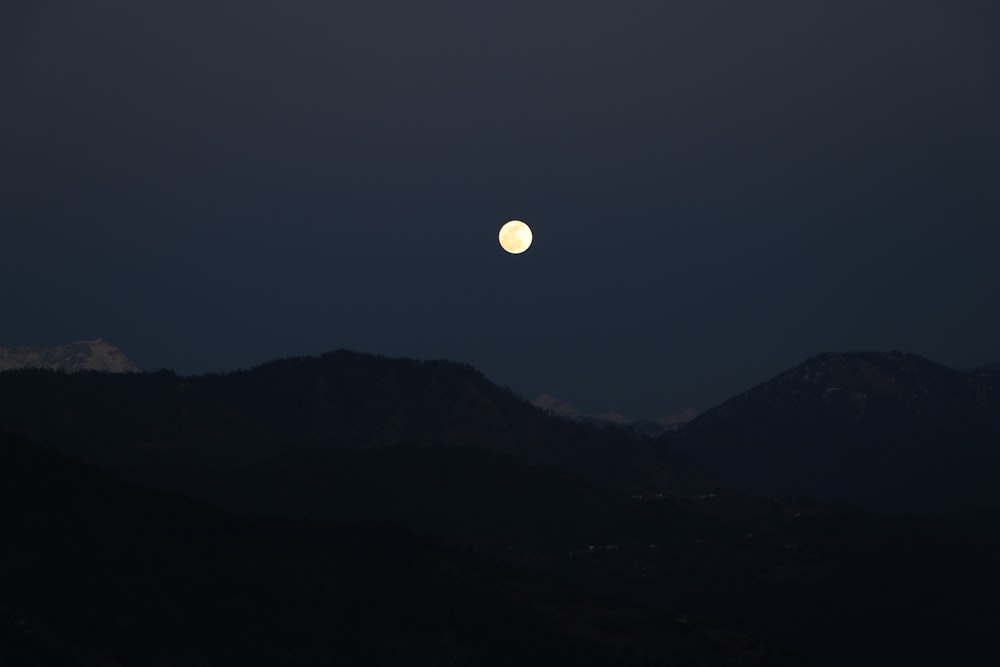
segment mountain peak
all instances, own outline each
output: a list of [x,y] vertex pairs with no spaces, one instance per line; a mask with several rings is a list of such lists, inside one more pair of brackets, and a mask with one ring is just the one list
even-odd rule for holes
[[139,367],[129,360],[122,350],[110,344],[102,338],[92,340],[74,342],[64,346],[37,346],[6,348],[0,347],[0,372],[19,369],[47,369],[74,372],[88,370],[112,373],[121,373],[140,372]]
[[988,390],[971,379],[968,374],[946,367],[915,354],[893,351],[876,352],[828,353],[817,355],[709,411],[693,422],[703,424],[715,420],[727,421],[748,419],[755,421],[765,413],[776,419],[780,413],[801,416],[808,407],[839,405],[846,400],[851,406],[848,413],[864,412],[869,401],[878,401],[885,405],[890,404],[913,415],[925,417],[958,404],[993,401],[989,395],[977,396]]
[[1000,505],[994,482],[1000,469],[996,446],[1000,432],[1000,382],[993,376],[955,370],[914,354],[898,352],[860,352],[817,355],[702,414],[680,432],[687,451],[723,481],[743,490],[782,495],[803,495],[856,503],[879,510],[906,511],[931,507],[965,508]]

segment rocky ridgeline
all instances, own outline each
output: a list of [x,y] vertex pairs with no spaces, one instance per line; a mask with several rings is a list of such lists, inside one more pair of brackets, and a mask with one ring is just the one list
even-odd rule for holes
[[101,339],[89,341],[78,341],[64,346],[52,347],[37,346],[13,348],[0,348],[0,372],[4,371],[27,368],[50,369],[71,372],[89,370],[113,373],[122,373],[139,372],[139,367],[129,360],[121,350]]

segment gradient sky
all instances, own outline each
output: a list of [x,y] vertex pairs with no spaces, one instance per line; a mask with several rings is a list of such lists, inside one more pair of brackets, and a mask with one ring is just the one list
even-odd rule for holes
[[[704,409],[818,352],[899,348],[962,367],[1000,360],[1000,5],[993,0],[614,0],[451,0],[257,1],[13,0],[0,10],[0,345],[57,344],[101,335],[143,366],[189,372],[233,370],[277,357],[346,348],[375,353],[465,361],[529,398],[545,390],[587,409],[656,418],[689,406]],[[497,229],[512,217],[532,224],[536,242],[524,256],[506,256],[496,244]]]

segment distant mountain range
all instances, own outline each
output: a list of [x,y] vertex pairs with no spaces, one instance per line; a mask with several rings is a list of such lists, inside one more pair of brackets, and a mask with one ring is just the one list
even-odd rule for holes
[[339,351],[317,357],[279,360],[247,371],[183,378],[168,372],[137,374],[61,374],[37,369],[0,372],[0,426],[105,465],[146,470],[150,475],[197,486],[206,475],[238,469],[305,451],[369,451],[398,447],[450,447],[497,453],[526,465],[555,468],[595,483],[631,492],[681,495],[728,488],[756,493],[805,496],[849,502],[872,509],[903,511],[1000,509],[1000,372],[987,368],[965,373],[906,353],[821,354],[665,433],[659,423],[621,425],[581,415],[565,418],[553,416],[555,401],[544,411],[500,387],[469,366],[443,361],[422,362]]
[[757,493],[790,494],[847,501],[868,507],[892,510],[927,510],[934,508],[1000,507],[1000,373],[987,369],[970,372],[957,371],[910,353],[821,354],[710,410],[667,439],[694,458],[727,486]]
[[698,412],[692,408],[687,408],[678,413],[656,420],[643,419],[632,420],[618,412],[611,411],[594,414],[585,413],[569,402],[544,392],[533,400],[532,404],[546,411],[547,413],[573,421],[599,426],[611,426],[628,429],[641,435],[649,437],[655,437],[668,431],[673,430],[697,416]]
[[140,371],[139,367],[132,363],[121,350],[101,339],[87,341],[78,341],[64,346],[52,347],[36,346],[30,347],[0,348],[0,372],[17,369],[47,369],[74,372],[88,370],[115,373],[132,373]]

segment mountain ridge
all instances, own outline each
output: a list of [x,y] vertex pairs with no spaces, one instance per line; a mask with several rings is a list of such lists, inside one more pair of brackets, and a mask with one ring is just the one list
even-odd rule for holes
[[121,375],[61,374],[37,369],[0,373],[0,426],[47,444],[70,448],[70,452],[104,465],[131,466],[159,461],[205,468],[232,468],[300,448],[375,448],[401,445],[474,447],[504,453],[532,464],[557,466],[610,483],[633,484],[637,473],[648,477],[644,482],[664,490],[671,470],[664,460],[670,454],[636,434],[569,422],[549,415],[468,365],[451,362],[393,359],[341,350],[319,356],[274,360],[251,369],[224,374],[183,377],[167,372]]
[[928,508],[935,505],[963,507],[1000,505],[1000,495],[987,480],[1000,470],[1000,376],[954,370],[915,354],[859,352],[818,354],[698,416],[680,431],[673,441],[728,484],[752,492],[803,495],[857,502],[868,508],[893,509]]
[[0,426],[99,463],[119,467],[167,466],[177,470],[224,470],[255,464],[302,449],[375,449],[389,447],[470,447],[504,454],[526,464],[552,467],[629,493],[686,495],[725,488],[768,494],[807,496],[856,503],[871,509],[992,508],[1000,506],[1000,494],[989,476],[1000,473],[1000,376],[988,372],[963,373],[910,353],[859,353],[819,354],[710,410],[683,426],[653,439],[619,427],[579,423],[547,414],[466,364],[382,357],[341,350],[319,356],[275,360],[251,369],[224,374],[184,377],[168,372],[116,375],[25,370],[0,373]]

